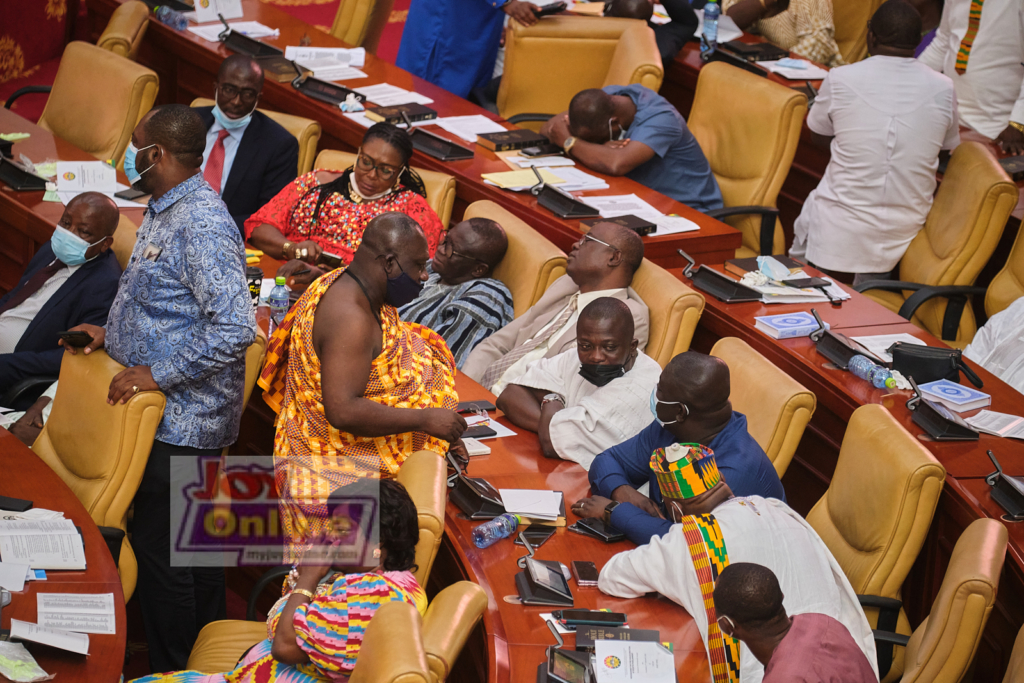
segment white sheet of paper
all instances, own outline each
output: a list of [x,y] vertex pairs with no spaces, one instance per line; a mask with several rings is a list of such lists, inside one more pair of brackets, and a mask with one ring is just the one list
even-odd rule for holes
[[[350,112],[348,113],[343,113],[343,115],[363,127],[368,128],[377,123],[366,117],[365,112]],[[418,127],[432,124],[436,122],[436,120],[426,120],[422,121],[416,121],[412,123],[413,127]]]
[[67,519],[51,520],[0,520],[0,535],[52,535],[72,533],[77,533],[73,522]]
[[923,346],[928,346],[925,342],[907,333],[900,333],[898,334],[882,335],[860,336],[851,337],[852,340],[860,344],[883,361],[887,363],[892,362],[892,356],[886,351],[894,342],[901,342]]
[[606,189],[610,186],[604,179],[587,173],[575,167],[559,167],[554,173],[566,182],[558,188],[568,192]]
[[550,168],[557,167],[568,167],[577,165],[573,159],[561,156],[553,156],[533,158],[517,155],[513,155],[506,158],[521,168],[528,168],[534,166],[540,168],[546,167]]
[[44,627],[11,618],[11,638],[30,641],[48,645],[87,656],[89,647],[89,639],[88,635]]
[[[379,96],[369,101],[379,106],[395,106],[413,103],[426,105],[433,103],[432,99],[419,93],[407,91],[403,93],[386,96]],[[425,123],[433,123],[433,121],[425,121]]]
[[[717,42],[722,43],[727,42],[741,38],[743,33],[735,23],[733,19],[723,12],[719,17],[718,24]],[[698,20],[698,26],[694,35],[700,37],[703,32],[703,9],[695,10]],[[665,15],[667,18],[667,11]]]
[[[233,30],[244,34],[252,38],[275,37],[280,35],[279,29],[273,29],[256,21],[244,21],[242,22],[228,22],[228,26]],[[219,42],[219,34],[225,30],[223,23],[217,21],[216,23],[204,24],[195,27],[190,26],[187,30],[205,40],[212,42]]]
[[225,19],[237,19],[243,17],[243,12],[241,0],[200,0],[195,3],[194,7],[195,21],[200,24],[210,22],[219,21],[219,14]]
[[443,117],[432,121],[445,130],[470,142],[475,142],[477,135],[482,134],[503,132],[507,129],[501,124],[491,120],[482,115],[469,115],[467,116]]
[[650,642],[607,640],[596,640],[595,645],[595,675],[597,683],[614,683],[636,681],[647,683],[675,683],[674,656],[658,643]]
[[24,584],[31,570],[28,564],[9,562],[0,562],[0,586],[12,592],[21,592],[24,588]]
[[34,508],[21,512],[10,515],[4,514],[2,519],[37,520],[52,520],[63,519],[63,512],[49,510],[42,508]]
[[986,433],[1007,438],[1024,439],[1024,417],[1007,414],[982,409],[978,414],[964,419],[968,424],[978,430]]
[[75,531],[74,533],[57,535],[8,535],[0,536],[0,558],[4,561],[29,564],[33,569],[84,569],[86,564],[81,536]]
[[81,634],[116,634],[115,614],[85,614],[73,613],[39,612],[37,618],[38,626]]
[[285,58],[294,61],[327,58],[333,58],[349,66],[356,67],[361,67],[365,65],[366,52],[364,48],[334,48],[291,46],[286,46],[285,51]]
[[553,520],[558,517],[560,506],[563,496],[561,492],[543,490],[521,489],[499,489],[505,510],[514,514],[519,514],[541,519]]
[[333,82],[367,77],[366,73],[358,69],[339,62],[331,58],[325,58],[300,61],[296,60],[297,65],[313,71],[313,76],[318,79]]
[[59,593],[37,593],[37,612],[55,612],[93,614],[114,614],[114,602],[113,593],[93,594]]
[[93,191],[112,194],[117,186],[116,170],[102,161],[57,161],[57,190],[61,192],[71,192],[78,193],[88,191]]
[[473,416],[466,417],[467,424],[471,426],[477,424],[485,424],[496,432],[495,436],[475,437],[480,441],[511,436],[516,436],[515,432],[497,421],[486,417]]
[[700,226],[691,220],[678,216],[663,216],[654,221],[658,227],[652,236],[659,236],[700,230]]
[[817,66],[805,60],[797,60],[806,63],[806,68],[804,69],[780,66],[775,61],[760,61],[756,63],[766,69],[789,80],[819,80],[825,78],[828,74],[828,70]]
[[[109,193],[103,192],[114,201],[115,205],[119,208],[144,208],[146,205],[134,201],[122,199],[114,196],[114,193]],[[66,206],[80,192],[68,192],[58,191],[56,194],[62,203]],[[125,188],[119,188],[118,191]]]
[[366,96],[370,101],[375,102],[377,97],[388,97],[403,94],[409,91],[387,83],[380,83],[378,84],[354,88],[355,91]]
[[590,197],[585,198],[586,203],[600,211],[602,217],[609,218],[630,214],[655,223],[665,215],[634,194],[626,195]]

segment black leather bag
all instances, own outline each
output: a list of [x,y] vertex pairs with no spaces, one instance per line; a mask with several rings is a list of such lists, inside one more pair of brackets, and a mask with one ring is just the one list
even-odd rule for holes
[[976,373],[967,366],[962,357],[962,351],[957,349],[931,347],[895,341],[887,350],[893,357],[892,368],[905,376],[912,377],[919,385],[943,379],[959,383],[961,370],[976,388],[983,388],[983,383]]

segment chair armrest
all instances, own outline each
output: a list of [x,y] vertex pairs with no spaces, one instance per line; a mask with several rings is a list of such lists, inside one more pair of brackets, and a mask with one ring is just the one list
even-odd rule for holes
[[895,633],[902,604],[901,600],[870,595],[857,595],[861,607],[872,607],[879,610],[877,622],[878,629],[874,631],[876,635],[876,654],[880,680],[884,678],[891,668],[893,656],[893,645],[906,645],[893,640],[879,639],[877,633],[890,634],[895,637],[901,637]]
[[10,109],[15,101],[23,95],[37,93],[50,93],[52,89],[52,86],[46,86],[37,85],[33,86],[27,86],[19,89],[13,93],[6,101],[3,108]]
[[[983,287],[960,285],[948,285],[946,286],[921,286],[908,298],[900,308],[899,315],[910,320],[919,306],[931,299],[938,297],[950,298],[955,297],[962,297],[965,301],[967,296],[978,294],[984,294],[988,291]],[[951,337],[946,335],[946,326],[944,320],[943,333],[943,339],[955,339],[955,329]],[[959,314],[962,310],[962,305],[958,311],[955,323],[959,326]]]
[[873,630],[872,632],[876,642],[881,643],[887,643],[893,645],[906,646],[910,640],[910,636],[885,631]]
[[854,286],[855,291],[862,293],[872,289],[877,289],[885,291],[900,291],[911,290],[916,291],[925,287],[926,285],[906,281],[890,280],[871,280],[873,281],[864,282],[858,285]]
[[43,375],[45,376],[35,376],[26,378],[16,383],[7,390],[0,398],[0,406],[15,408],[23,396],[30,395],[35,390],[35,397],[31,398],[34,401],[54,382],[58,380],[57,376]]
[[555,114],[529,113],[520,113],[507,119],[508,123],[517,124],[524,122],[545,122],[552,118]]
[[759,240],[759,254],[764,255],[772,255],[773,251],[775,228],[779,213],[777,208],[752,205],[750,206],[737,206],[707,211],[706,215],[717,219],[737,215],[761,215],[761,222]]

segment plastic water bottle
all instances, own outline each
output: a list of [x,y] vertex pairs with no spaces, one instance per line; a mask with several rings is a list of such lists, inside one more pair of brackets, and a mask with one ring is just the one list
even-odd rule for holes
[[505,513],[474,528],[472,532],[473,543],[479,548],[486,548],[501,539],[511,536],[516,530],[520,522],[519,516],[511,513]]
[[850,371],[858,377],[868,381],[877,388],[894,388],[896,384],[889,370],[875,363],[870,359],[865,356],[859,355],[855,355],[850,361],[848,366]]
[[289,291],[286,286],[286,278],[278,275],[275,279],[275,286],[271,291],[268,297],[268,304],[270,308],[271,316],[275,326],[279,326],[287,314],[290,306],[289,295]]
[[715,0],[708,0],[704,8],[702,37],[705,49],[709,51],[714,49],[717,45],[717,38],[718,20],[721,13],[721,9],[719,3]]
[[188,19],[181,13],[167,6],[158,6],[155,10],[155,14],[160,22],[178,31],[185,31],[188,26]]

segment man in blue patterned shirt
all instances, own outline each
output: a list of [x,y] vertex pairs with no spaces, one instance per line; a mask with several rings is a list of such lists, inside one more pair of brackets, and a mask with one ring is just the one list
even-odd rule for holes
[[200,171],[207,132],[199,115],[189,107],[175,104],[155,108],[137,124],[125,161],[125,172],[135,188],[152,195],[130,260],[124,272],[105,327],[79,326],[94,337],[84,352],[104,347],[112,358],[128,367],[111,381],[108,403],[124,402],[138,391],[161,390],[168,400],[135,502],[132,543],[139,563],[138,593],[149,647],[151,670],[160,672],[184,669],[198,631],[208,622],[225,616],[225,594],[223,568],[170,567],[170,457],[214,455],[237,439],[242,407],[246,350],[256,337],[255,319],[245,275],[244,246],[236,225],[222,200],[205,181]]

